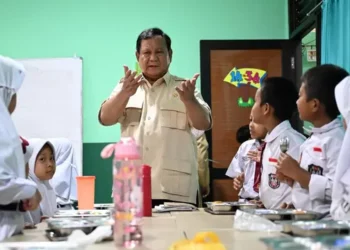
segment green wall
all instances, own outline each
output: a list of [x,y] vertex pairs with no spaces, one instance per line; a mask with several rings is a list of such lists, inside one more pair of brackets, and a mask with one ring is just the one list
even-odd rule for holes
[[0,0],[0,53],[16,58],[70,57],[76,54],[84,59],[83,105],[84,137],[83,157],[84,163],[84,175],[97,175],[96,196],[96,202],[106,202],[110,200],[111,180],[111,172],[110,161],[102,161],[99,157],[100,150],[106,143],[115,141],[119,139],[119,126],[103,127],[97,122],[97,113],[101,103],[109,94],[121,76],[124,63],[134,68],[135,62],[134,52],[136,37],[143,29],[156,26],[161,28],[170,35],[173,41],[174,58],[171,68],[172,73],[184,77],[190,77],[195,73],[200,71],[199,52],[199,40],[207,39],[288,39],[288,11],[287,0],[204,0],[200,1],[190,0],[158,0],[150,1],[136,0],[132,1],[102,0]]

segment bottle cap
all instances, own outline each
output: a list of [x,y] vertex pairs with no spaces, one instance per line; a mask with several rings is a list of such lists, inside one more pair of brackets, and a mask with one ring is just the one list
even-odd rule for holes
[[120,160],[127,159],[131,160],[135,160],[140,159],[140,153],[139,148],[136,142],[133,138],[129,137],[124,137],[117,143],[115,144],[114,155],[115,159]]
[[151,167],[148,165],[143,165],[142,167],[142,171],[143,175],[148,176],[152,175],[151,174]]

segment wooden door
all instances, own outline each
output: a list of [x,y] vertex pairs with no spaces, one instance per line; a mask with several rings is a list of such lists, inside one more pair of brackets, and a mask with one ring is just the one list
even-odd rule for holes
[[251,109],[254,103],[254,98],[256,91],[260,86],[261,81],[266,77],[277,76],[284,76],[294,81],[300,76],[300,71],[296,65],[301,65],[297,51],[300,49],[299,43],[294,41],[201,41],[201,91],[204,98],[212,108],[213,126],[212,130],[207,133],[208,140],[210,145],[209,150],[209,156],[211,160],[211,195],[209,199],[213,200],[230,201],[237,199],[237,193],[232,190],[232,180],[226,177],[225,173],[232,159],[236,153],[240,145],[236,140],[236,133],[239,128],[249,123],[249,117]]

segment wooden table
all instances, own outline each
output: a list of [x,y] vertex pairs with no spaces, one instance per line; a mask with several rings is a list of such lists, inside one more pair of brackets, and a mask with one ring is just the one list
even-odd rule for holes
[[[276,236],[280,235],[279,233],[257,232],[245,232],[234,230],[233,225],[234,219],[232,215],[212,215],[201,210],[197,212],[177,212],[161,214],[154,214],[153,217],[144,218],[142,227],[144,236],[143,246],[138,250],[167,250],[172,243],[184,238],[184,234],[189,238],[193,238],[196,233],[206,231],[211,231],[216,233],[228,250],[245,250],[250,249],[259,250],[263,250],[267,249],[263,243],[259,241],[259,238]],[[8,241],[48,241],[44,235],[46,227],[46,223],[40,223],[36,229],[32,230],[25,230],[24,234],[10,238]],[[113,242],[103,242],[87,247],[87,250],[108,250],[117,249]]]

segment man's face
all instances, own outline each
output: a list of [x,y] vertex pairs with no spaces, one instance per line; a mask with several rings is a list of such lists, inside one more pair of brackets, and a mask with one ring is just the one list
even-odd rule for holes
[[157,36],[152,38],[141,41],[141,45],[140,52],[136,52],[136,56],[139,63],[141,69],[144,75],[151,80],[155,81],[162,77],[167,73],[171,60],[172,55],[172,51],[167,50],[166,42],[164,38],[160,36]]
[[252,121],[257,124],[263,124],[264,118],[263,120],[264,114],[264,105],[261,105],[261,89],[258,89],[255,96],[255,102],[252,108],[251,113]]

